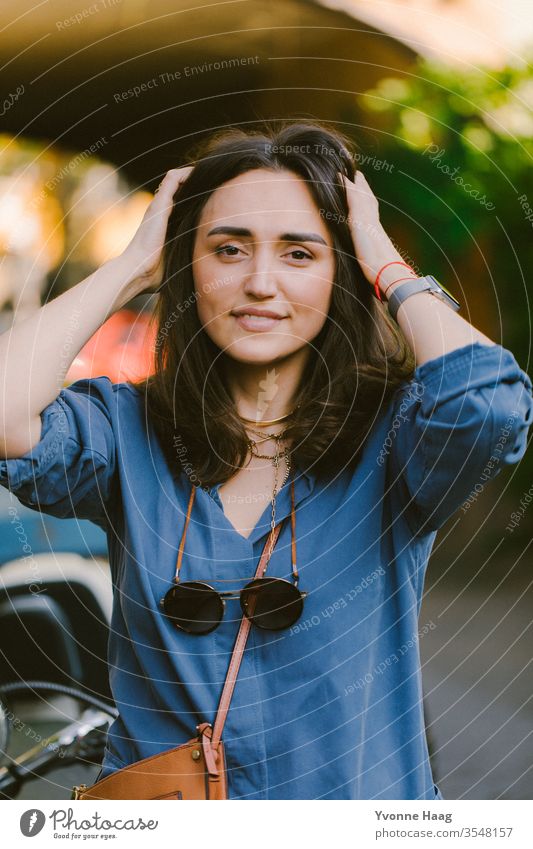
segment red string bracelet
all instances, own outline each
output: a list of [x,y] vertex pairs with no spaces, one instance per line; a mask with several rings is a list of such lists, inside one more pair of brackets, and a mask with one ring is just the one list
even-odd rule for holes
[[412,277],[405,277],[403,278],[399,278],[395,280],[387,286],[383,293],[383,296],[386,297],[386,295],[391,286],[395,285],[395,283],[405,280],[416,279]]
[[386,264],[379,270],[374,284],[375,292],[376,297],[383,303],[383,299],[378,285],[380,276],[383,271],[388,267],[394,264],[399,264],[403,265],[408,268],[415,273],[413,268],[405,262],[401,261],[393,261]]

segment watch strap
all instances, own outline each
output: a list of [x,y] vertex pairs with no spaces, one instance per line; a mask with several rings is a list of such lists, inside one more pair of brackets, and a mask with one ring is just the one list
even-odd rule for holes
[[394,320],[397,321],[397,312],[402,302],[412,295],[424,291],[431,291],[432,287],[429,281],[424,278],[415,278],[394,289],[387,301],[387,305],[389,312]]
[[389,311],[394,320],[397,320],[397,313],[400,305],[406,298],[418,292],[428,291],[433,294],[445,303],[451,308],[456,311],[460,309],[460,305],[456,298],[431,275],[412,279],[401,286],[396,287],[387,301]]

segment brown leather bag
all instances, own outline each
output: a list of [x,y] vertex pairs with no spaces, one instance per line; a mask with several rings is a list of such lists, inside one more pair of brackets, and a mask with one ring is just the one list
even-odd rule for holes
[[[82,784],[73,787],[71,799],[80,800],[127,800],[142,799],[183,800],[228,800],[225,752],[221,738],[251,624],[247,616],[242,617],[213,728],[206,721],[197,726],[198,736],[174,748],[140,760],[117,771],[88,787]],[[270,541],[275,545],[281,529],[281,522],[268,537],[259,562],[255,577],[262,577],[267,564],[267,552]]]

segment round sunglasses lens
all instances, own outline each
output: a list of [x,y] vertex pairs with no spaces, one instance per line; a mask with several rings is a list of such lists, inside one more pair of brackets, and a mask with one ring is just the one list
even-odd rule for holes
[[191,634],[205,634],[215,629],[221,622],[224,608],[222,599],[214,589],[200,582],[189,582],[173,586],[165,595],[163,607],[165,612],[179,628]]
[[280,630],[291,626],[301,616],[303,609],[303,599],[298,589],[292,584],[282,579],[270,578],[264,578],[253,581],[244,588],[241,594],[241,605],[244,613],[259,627],[269,630]]

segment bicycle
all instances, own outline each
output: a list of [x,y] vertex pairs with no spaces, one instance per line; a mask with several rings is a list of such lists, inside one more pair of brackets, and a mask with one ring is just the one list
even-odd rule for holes
[[[106,735],[111,721],[118,716],[118,709],[83,690],[53,682],[28,680],[21,682],[11,682],[0,686],[0,750],[8,761],[0,766],[0,798],[9,799],[16,799],[23,785],[34,778],[43,776],[60,765],[66,767],[74,763],[102,762],[104,754]],[[9,712],[4,697],[22,692],[28,689],[37,692],[57,692],[72,697],[88,706],[77,720],[54,732],[14,759],[6,755],[10,735],[11,726],[8,718]]]

